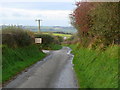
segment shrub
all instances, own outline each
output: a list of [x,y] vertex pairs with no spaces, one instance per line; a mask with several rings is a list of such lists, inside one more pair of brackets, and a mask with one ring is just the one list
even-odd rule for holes
[[63,37],[59,36],[55,36],[54,39],[55,37],[55,44],[61,44],[62,41],[63,43]]
[[[92,2],[77,2],[76,4],[77,8],[74,10],[72,14],[70,14],[71,22],[72,25],[76,28],[80,39],[80,43],[85,47],[89,46],[89,40],[90,42],[92,38],[93,39],[97,36],[101,37],[99,38],[102,42],[105,45],[103,46],[107,46],[113,44],[119,44],[120,38],[119,39],[120,35],[120,24],[119,19],[120,15],[119,11],[120,12],[119,6],[120,6],[118,2],[110,3],[112,2],[105,2],[107,3],[99,2],[96,3]],[[96,45],[96,41],[95,44],[93,45]]]
[[26,46],[31,44],[31,38],[26,32],[22,32],[22,31],[16,35],[15,36],[14,38],[17,43],[18,46]]
[[13,48],[17,47],[21,47],[26,46],[32,44],[33,40],[33,37],[30,36],[27,32],[27,31],[21,28],[17,27],[10,26],[10,27],[3,28],[2,31],[2,43],[8,46],[9,47],[13,47]]
[[54,37],[50,35],[46,34],[36,34],[35,37],[38,38],[42,38],[42,44],[48,45],[49,44],[53,44],[55,41]]

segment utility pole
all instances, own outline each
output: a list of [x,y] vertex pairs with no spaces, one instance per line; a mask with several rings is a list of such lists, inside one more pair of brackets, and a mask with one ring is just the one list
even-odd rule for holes
[[39,19],[35,21],[38,21],[38,31],[40,34],[40,21],[43,21]]

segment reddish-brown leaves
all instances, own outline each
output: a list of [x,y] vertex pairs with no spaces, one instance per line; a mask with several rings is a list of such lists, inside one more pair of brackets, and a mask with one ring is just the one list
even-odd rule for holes
[[72,15],[73,18],[74,16],[74,20],[75,24],[79,27],[80,32],[87,32],[88,31],[90,26],[89,27],[90,23],[89,25],[90,19],[90,15],[89,17],[90,10],[94,7],[94,3],[86,2],[77,2],[76,4],[77,8],[75,10]]

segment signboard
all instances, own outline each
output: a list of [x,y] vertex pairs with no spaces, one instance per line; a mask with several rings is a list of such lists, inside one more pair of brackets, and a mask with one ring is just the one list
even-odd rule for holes
[[64,37],[64,40],[68,39],[66,38],[68,37]]
[[42,38],[35,38],[35,43],[40,44],[42,43]]

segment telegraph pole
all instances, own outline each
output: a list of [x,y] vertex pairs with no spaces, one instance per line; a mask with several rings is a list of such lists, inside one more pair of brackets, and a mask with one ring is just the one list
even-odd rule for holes
[[40,21],[43,21],[39,19],[35,21],[38,21],[38,31],[40,34]]

